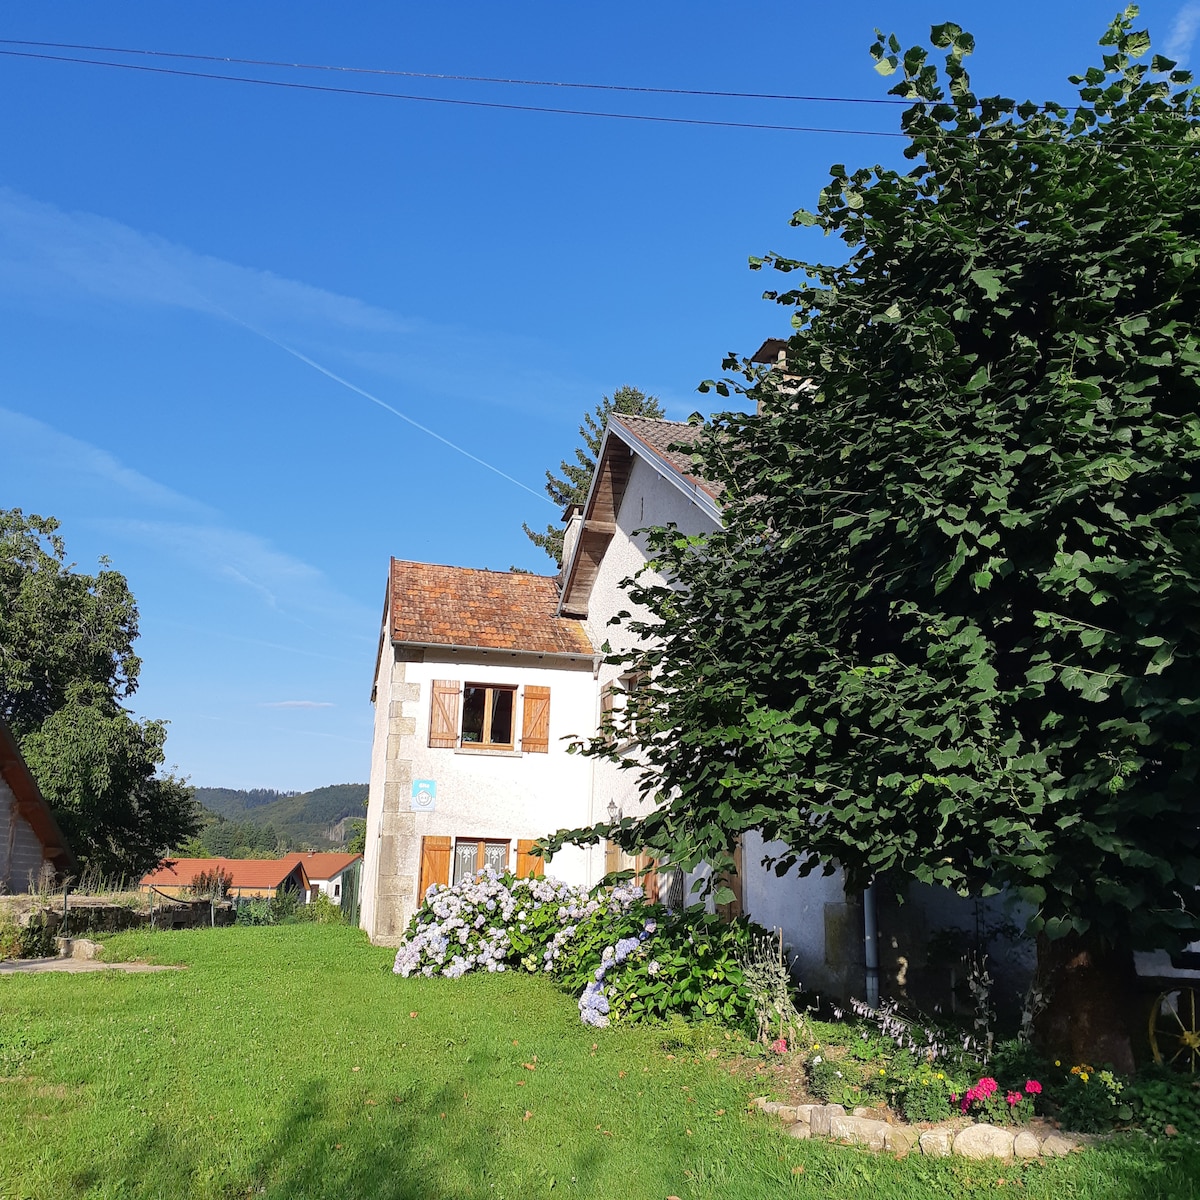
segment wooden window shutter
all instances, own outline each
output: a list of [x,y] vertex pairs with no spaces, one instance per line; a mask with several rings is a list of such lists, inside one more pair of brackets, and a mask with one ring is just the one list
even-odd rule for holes
[[605,845],[605,874],[609,875],[621,869],[621,852],[619,847],[615,841],[610,840],[606,840]]
[[517,861],[516,874],[518,878],[525,878],[531,876],[544,876],[544,861],[541,855],[534,853],[535,841],[518,839],[517,844]]
[[644,888],[646,902],[656,903],[659,897],[657,860],[648,854],[638,854],[636,865],[636,881]]
[[600,735],[606,741],[611,741],[613,737],[613,714],[615,707],[615,688],[613,682],[602,685],[600,695]]
[[432,685],[429,742],[430,748],[456,748],[458,743],[458,727],[460,684],[454,681],[434,680]]
[[718,883],[731,889],[734,894],[734,899],[726,904],[717,905],[716,910],[723,919],[730,921],[742,915],[743,910],[742,859],[742,843],[739,837],[734,849],[734,863],[733,870],[719,879]]
[[418,904],[423,903],[426,891],[434,884],[448,885],[450,876],[451,846],[451,838],[447,836],[426,836],[422,838],[420,872],[418,892]]
[[550,688],[545,686],[527,685],[524,689],[522,742],[522,751],[529,753],[548,753],[550,706]]

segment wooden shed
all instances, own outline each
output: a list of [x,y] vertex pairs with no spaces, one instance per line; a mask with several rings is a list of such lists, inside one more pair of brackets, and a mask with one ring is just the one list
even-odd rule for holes
[[0,720],[0,891],[14,893],[36,890],[48,863],[57,880],[76,869],[77,863],[54,817],[24,761],[12,732],[4,722]]

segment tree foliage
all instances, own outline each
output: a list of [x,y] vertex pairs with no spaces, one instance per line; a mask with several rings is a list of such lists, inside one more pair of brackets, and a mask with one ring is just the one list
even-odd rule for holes
[[[776,869],[844,867],[851,887],[888,873],[980,895],[1009,887],[1033,904],[1035,931],[1115,946],[1175,947],[1200,933],[1200,792],[1197,785],[1200,652],[1200,129],[1190,75],[1150,51],[1129,10],[1103,36],[1103,64],[1077,77],[1078,107],[976,97],[963,64],[973,39],[950,23],[931,31],[946,67],[881,35],[872,52],[881,73],[900,72],[910,170],[834,168],[815,210],[792,218],[845,241],[850,258],[838,267],[770,255],[751,264],[798,277],[796,287],[766,295],[795,311],[784,371],[765,372],[733,358],[716,390],[762,402],[762,414],[728,413],[712,419],[697,465],[725,487],[725,527],[700,539],[661,529],[651,539],[664,586],[645,575],[629,592],[653,616],[629,625],[644,638],[630,665],[648,674],[626,711],[646,790],[663,801],[652,815],[612,831],[621,843],[721,865],[738,833],[755,829],[784,844]],[[604,826],[557,834],[553,844],[608,835]]]
[[[656,397],[646,394],[634,387],[626,385],[616,389],[611,397],[605,396],[592,412],[586,413],[578,431],[584,443],[574,450],[574,461],[563,460],[560,464],[561,478],[547,470],[545,490],[553,502],[563,509],[572,504],[584,505],[590,488],[603,435],[609,416],[613,413],[663,418],[665,414]],[[522,527],[530,540],[561,566],[564,527],[550,525],[540,534],[526,524]]]
[[0,715],[13,727],[28,765],[78,857],[89,866],[108,874],[139,875],[155,865],[162,853],[197,829],[191,790],[183,781],[161,771],[166,730],[162,721],[136,721],[120,703],[134,693],[141,662],[131,648],[137,635],[137,610],[126,580],[103,559],[94,577],[77,572],[67,563],[56,520],[0,509]]

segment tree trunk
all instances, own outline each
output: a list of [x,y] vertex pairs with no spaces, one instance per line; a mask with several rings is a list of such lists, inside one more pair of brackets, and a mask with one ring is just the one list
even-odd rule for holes
[[1074,935],[1051,941],[1042,934],[1037,942],[1038,960],[1037,983],[1046,1005],[1035,1019],[1035,1040],[1040,1050],[1066,1064],[1110,1065],[1119,1072],[1132,1072],[1135,1067],[1132,1030],[1137,1003],[1136,980],[1132,953],[1128,949],[1105,946],[1091,939]]

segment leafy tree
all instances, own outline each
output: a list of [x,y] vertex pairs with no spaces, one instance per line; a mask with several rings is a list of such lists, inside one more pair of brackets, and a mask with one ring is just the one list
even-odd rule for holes
[[[581,505],[585,502],[596,467],[596,459],[609,415],[613,413],[663,418],[665,414],[656,397],[647,395],[635,387],[626,385],[616,389],[611,397],[605,396],[592,412],[586,413],[578,431],[584,443],[574,450],[575,462],[564,460],[560,463],[561,478],[547,470],[545,490],[555,504],[564,509],[571,504]],[[542,534],[523,524],[524,531],[531,541],[543,550],[560,566],[562,557],[563,530],[561,526],[549,525]]]
[[[642,788],[663,802],[652,815],[614,831],[621,843],[722,865],[739,833],[756,829],[786,845],[776,865],[807,873],[837,862],[855,889],[875,879],[916,880],[979,895],[1007,888],[1029,902],[1048,1002],[1040,1034],[1067,1057],[1128,1065],[1133,948],[1174,948],[1200,935],[1200,813],[1197,676],[1200,671],[1200,124],[1190,76],[1150,50],[1130,8],[1103,35],[1103,64],[1078,77],[1078,107],[976,97],[962,62],[974,43],[952,23],[933,28],[933,46],[946,51],[944,78],[923,49],[880,38],[871,51],[882,74],[901,70],[910,170],[835,168],[815,210],[792,218],[847,242],[849,261],[834,267],[770,255],[752,264],[801,277],[797,287],[767,296],[795,310],[784,372],[765,372],[733,358],[716,390],[762,402],[762,414],[728,413],[713,419],[697,465],[726,488],[725,528],[700,539],[661,529],[652,542],[669,587],[645,577],[629,591],[653,616],[629,625],[645,639],[631,664],[649,677],[630,702],[628,733],[642,748]],[[556,834],[552,844],[609,834],[599,827]]]
[[13,728],[29,766],[77,855],[89,866],[108,874],[139,875],[154,866],[164,851],[197,830],[191,791],[182,780],[161,772],[166,726],[160,721],[135,721],[120,703],[135,692],[140,661],[131,648],[137,633],[137,610],[126,580],[103,560],[96,576],[80,574],[67,564],[57,520],[0,509],[0,714]]

